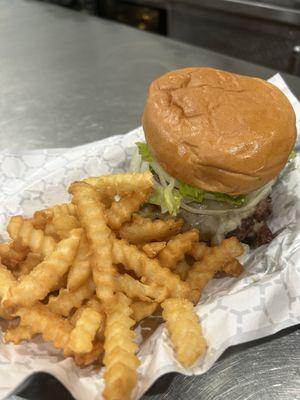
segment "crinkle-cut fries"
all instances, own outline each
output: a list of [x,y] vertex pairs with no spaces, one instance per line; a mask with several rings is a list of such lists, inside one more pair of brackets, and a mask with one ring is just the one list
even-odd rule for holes
[[225,239],[219,246],[212,247],[201,241],[201,234],[197,229],[182,232],[184,221],[180,219],[154,219],[142,217],[139,212],[153,190],[152,174],[148,173],[120,174],[88,178],[70,185],[71,202],[36,211],[32,217],[15,216],[10,219],[7,230],[12,241],[0,244],[0,317],[8,321],[8,327],[4,335],[4,342],[16,344],[30,340],[40,333],[45,341],[51,341],[56,348],[61,349],[66,357],[73,357],[75,363],[84,366],[96,363],[104,365],[105,388],[102,396],[107,400],[129,400],[138,378],[137,371],[140,362],[138,358],[138,346],[135,342],[135,326],[144,319],[161,309],[177,359],[187,368],[205,353],[207,346],[194,305],[199,299],[203,288],[219,271],[235,277],[242,273],[243,269],[237,258],[244,250],[236,238]]

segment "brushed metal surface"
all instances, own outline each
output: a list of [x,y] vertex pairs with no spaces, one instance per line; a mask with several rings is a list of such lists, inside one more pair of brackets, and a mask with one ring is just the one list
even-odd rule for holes
[[141,400],[197,400],[275,400],[296,400],[300,399],[300,354],[299,350],[300,336],[300,330],[295,327],[267,338],[262,339],[228,349],[213,367],[205,374],[201,376],[189,377],[176,374],[172,374],[162,377]]
[[199,7],[210,9],[221,10],[230,13],[244,15],[248,17],[252,17],[281,22],[299,26],[300,24],[300,19],[299,0],[212,0],[214,1],[208,0],[129,0],[130,3],[133,3],[165,8],[172,7],[177,5],[181,6],[182,5],[186,6]]
[[[199,48],[177,42],[43,3],[21,0],[0,0],[0,148],[36,148],[73,146],[100,139],[106,136],[123,133],[139,125],[148,83],[156,76],[170,69],[193,65],[207,65],[266,78],[272,75],[274,71]],[[173,374],[161,378],[143,398],[144,400],[173,399],[237,400],[256,399],[300,400],[300,329],[291,328],[269,338],[229,349],[208,373],[199,377],[185,377]],[[28,388],[22,398],[44,399],[43,389],[38,391],[36,383],[30,384],[35,390]],[[284,75],[292,90],[300,97],[300,79]],[[71,397],[57,393],[51,382],[51,398],[66,399]]]
[[[45,3],[20,0],[0,0],[0,133],[2,146],[12,148],[24,147],[28,148],[73,146],[103,138],[111,135],[124,133],[139,125],[148,85],[153,78],[171,69],[195,65],[208,65],[229,70],[266,77],[273,75],[273,71],[209,51],[180,43],[161,37],[71,11]],[[298,79],[290,77],[288,81],[300,94],[300,84]]]

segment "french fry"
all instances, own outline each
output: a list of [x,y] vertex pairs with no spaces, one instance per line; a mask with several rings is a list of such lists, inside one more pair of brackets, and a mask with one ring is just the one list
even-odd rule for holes
[[180,279],[184,281],[186,280],[188,273],[191,267],[184,258],[183,260],[182,260],[178,262],[173,270],[173,272],[179,275]]
[[105,315],[103,306],[100,302],[98,298],[94,295],[83,305],[75,310],[75,312],[71,315],[69,315],[69,321],[75,326],[77,322],[81,315],[81,314],[85,308],[89,307],[93,309],[99,313],[101,313],[104,315]]
[[25,276],[31,272],[41,261],[41,257],[39,254],[35,253],[29,252],[26,258],[19,266],[15,271],[14,269],[14,276],[19,279]]
[[46,236],[42,230],[35,229],[30,221],[24,219],[20,216],[16,216],[11,218],[7,230],[13,240],[19,241],[21,245],[29,247],[32,252],[40,254],[44,257],[48,257],[52,253],[56,247],[57,243],[52,237]]
[[111,207],[106,211],[106,215],[109,227],[114,230],[119,229],[123,223],[130,221],[133,213],[139,210],[139,209],[146,201],[150,192],[136,192],[132,194],[124,197],[123,197],[118,201],[113,201]]
[[[197,242],[193,244],[192,248],[187,254],[191,256],[197,261],[199,261],[203,259],[204,255],[208,255],[209,253],[212,248],[207,246],[208,245],[204,242]],[[223,267],[222,270],[227,274],[234,277],[238,277],[243,271],[243,267],[242,266],[239,262],[238,260],[232,260],[234,261],[230,262]]]
[[166,288],[164,287],[152,284],[145,284],[133,278],[127,274],[116,274],[115,278],[116,284],[116,290],[122,292],[132,299],[136,298],[148,302],[154,301],[159,302],[163,301],[167,296],[168,292]]
[[151,242],[153,243],[148,243],[143,246],[142,248],[143,250],[149,258],[155,258],[166,246],[166,242]]
[[38,303],[33,306],[29,308],[21,308],[17,310],[16,315],[20,317],[21,324],[27,326],[31,326],[32,334],[36,334],[41,333],[44,341],[52,341],[55,348],[64,349],[65,355],[69,355],[70,353],[67,347],[68,342],[70,333],[72,331],[73,327],[68,320],[64,319],[50,311],[47,306],[40,303]]
[[60,240],[69,236],[70,231],[74,229],[79,228],[79,223],[77,218],[71,215],[54,215],[54,216],[51,222],[47,223],[46,227],[45,228],[45,234],[51,236],[58,237]]
[[1,318],[8,321],[12,320],[16,318],[10,311],[11,310],[9,310],[5,308],[1,305],[0,306],[0,318]]
[[[51,293],[52,292],[58,291],[66,286],[67,278],[67,273],[65,273],[56,283],[51,289]],[[24,278],[24,276],[20,276],[22,277],[19,277],[19,281],[23,280]]]
[[93,294],[95,290],[95,285],[91,279],[76,290],[72,292],[66,289],[62,288],[57,296],[50,296],[47,306],[53,313],[64,316],[68,316],[73,308],[79,308],[85,300],[90,298]]
[[124,224],[120,229],[118,233],[121,238],[126,240],[132,244],[143,244],[148,243],[154,241],[166,241],[171,237],[179,233],[182,227],[184,222],[182,219],[174,220],[170,219],[168,220],[161,220],[159,219],[153,220],[139,216],[138,214],[133,214],[132,222]]
[[134,192],[148,192],[152,189],[153,185],[153,177],[150,171],[147,171],[143,173],[123,173],[104,176],[96,177],[91,177],[84,179],[84,183],[85,182],[95,187],[98,191],[102,197],[108,197],[112,198],[117,195],[122,196],[126,196],[131,194]]
[[138,322],[154,313],[158,305],[158,303],[152,302],[136,301],[131,304],[132,314],[132,318],[137,322]]
[[86,366],[97,362],[101,362],[101,359],[104,351],[103,342],[98,340],[93,346],[93,348],[91,352],[82,354],[72,354],[75,363],[80,366]]
[[244,269],[243,267],[237,259],[236,259],[231,262],[227,264],[223,267],[223,271],[227,274],[234,277],[238,277],[243,273]]
[[12,328],[8,328],[5,334],[3,339],[5,344],[10,342],[16,345],[22,342],[23,341],[27,341],[31,340],[34,336],[35,334],[32,330],[30,326],[25,326],[21,324],[17,326]]
[[[102,315],[105,319],[106,318],[105,309],[104,305],[100,303],[99,298],[98,300],[97,296],[93,296],[86,302],[86,306],[91,308],[98,312],[98,313],[102,313]],[[104,330],[105,324],[104,324],[98,329],[97,334],[97,338],[102,342],[104,342]]]
[[86,232],[92,252],[90,259],[92,270],[93,278],[96,285],[96,292],[98,297],[103,301],[108,303],[113,300],[114,290],[114,272],[112,260],[112,233],[106,223],[103,206],[99,201],[98,196],[94,188],[86,183],[82,182],[75,182],[70,186],[69,191],[73,196],[73,201],[77,206],[77,211],[79,219]]
[[0,243],[0,256],[2,263],[10,269],[15,269],[19,266],[17,265],[24,260],[28,252],[27,248],[22,246],[18,246],[13,242],[9,243]]
[[137,368],[139,364],[139,359],[135,356],[138,346],[133,341],[136,333],[131,329],[136,322],[130,316],[132,312],[130,305],[130,300],[121,293],[116,294],[117,301],[107,316],[105,331],[105,340],[104,345],[105,353],[103,361],[106,368],[104,373],[105,387],[103,394],[106,400],[129,400],[132,391],[137,381]]
[[68,346],[71,351],[75,353],[90,353],[93,349],[93,341],[95,337],[98,330],[101,326],[101,324],[104,325],[104,317],[102,313],[99,313],[90,307],[86,307],[82,312],[79,318],[76,323],[75,327],[70,334]]
[[54,252],[47,258],[37,266],[16,285],[10,288],[10,289],[2,301],[3,307],[10,307],[17,306],[28,307],[32,305],[37,301],[43,299],[60,280],[68,270],[76,254],[82,232],[82,229],[77,229],[70,232],[70,237],[59,242]]
[[35,229],[45,229],[46,224],[51,221],[55,214],[60,213],[60,214],[76,216],[77,214],[76,206],[74,204],[70,203],[63,203],[65,204],[56,205],[52,207],[41,210],[35,212],[33,218],[29,220],[31,222]]
[[196,261],[200,261],[204,256],[206,252],[209,248],[205,242],[196,242],[194,243],[193,243],[192,247],[188,252],[187,250],[187,254],[193,257]]
[[206,285],[214,276],[218,272],[222,270],[227,264],[231,262],[237,257],[244,253],[243,247],[239,241],[235,237],[231,237],[231,238],[223,240],[219,246],[214,247],[210,248],[208,253],[204,255],[202,260],[194,263],[189,272],[187,277],[187,281],[194,292],[195,298],[193,298],[194,302],[200,295],[202,290]]
[[187,232],[177,235],[168,242],[166,246],[159,254],[159,260],[162,266],[166,268],[173,269],[179,261],[181,261],[189,250],[191,250],[193,244],[199,240],[199,230],[194,229]]
[[30,222],[34,228],[40,230],[44,230],[46,226],[47,223],[52,220],[53,214],[52,209],[50,208],[46,209],[36,211],[31,219],[29,219]]
[[92,274],[92,272],[89,258],[91,254],[89,249],[87,239],[85,234],[83,234],[80,243],[77,254],[71,267],[68,274],[67,287],[68,291],[74,291],[83,285],[88,281]]
[[144,279],[148,283],[152,283],[165,286],[168,290],[168,294],[174,297],[188,297],[190,290],[189,285],[181,281],[179,277],[166,268],[162,268],[156,259],[149,259],[143,251],[138,250],[136,246],[130,245],[125,241],[115,239],[113,242],[113,259],[116,264],[120,263],[127,269],[134,271],[137,276]]
[[183,366],[187,368],[191,366],[197,359],[205,353],[207,346],[205,338],[203,336],[198,316],[193,312],[193,304],[189,301],[185,299],[167,299],[162,304],[163,311],[162,315],[166,323],[167,328],[170,334],[171,340],[175,349],[176,357]]
[[92,308],[98,312],[100,312],[104,311],[103,304],[101,304],[101,303],[97,297],[98,296],[92,296],[86,303],[87,306]]
[[7,269],[7,267],[2,264],[0,260],[0,298],[3,299],[6,295],[7,293],[10,289],[11,288],[16,285],[17,282],[14,276],[11,271]]

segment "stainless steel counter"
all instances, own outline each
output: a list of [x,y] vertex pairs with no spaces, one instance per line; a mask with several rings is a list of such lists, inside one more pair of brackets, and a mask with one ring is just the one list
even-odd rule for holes
[[[0,148],[32,148],[73,146],[96,140],[111,135],[124,133],[140,124],[140,118],[148,84],[156,76],[168,70],[185,66],[207,65],[266,78],[272,75],[274,71],[205,50],[197,48],[53,6],[38,2],[21,0],[0,0]],[[184,377],[174,374],[161,378],[143,399],[147,400],[170,399],[237,400],[256,399],[263,400],[300,399],[300,330],[292,328],[272,337],[230,349],[225,354],[208,373],[199,377]],[[33,380],[30,387],[22,391],[23,398],[38,399],[71,399],[66,393],[56,391],[55,385],[51,384],[51,393],[46,394],[46,387]],[[300,79],[284,75],[287,81],[294,92],[300,97]]]

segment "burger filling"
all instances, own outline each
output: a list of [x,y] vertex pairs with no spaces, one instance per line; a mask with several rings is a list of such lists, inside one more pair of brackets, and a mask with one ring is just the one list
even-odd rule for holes
[[[137,149],[132,158],[130,167],[131,171],[139,172],[150,169],[155,179],[155,190],[148,200],[152,207],[146,207],[145,211],[153,216],[157,214],[181,216],[185,219],[187,227],[199,227],[204,239],[216,244],[220,243],[225,237],[236,236],[242,241],[256,247],[272,240],[273,236],[265,221],[271,214],[272,206],[270,195],[274,180],[256,191],[245,195],[237,195],[233,196],[223,193],[208,192],[173,178],[159,165],[151,153],[146,143],[137,143]],[[294,151],[289,158],[295,158]]]

